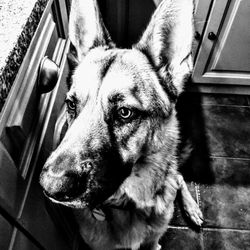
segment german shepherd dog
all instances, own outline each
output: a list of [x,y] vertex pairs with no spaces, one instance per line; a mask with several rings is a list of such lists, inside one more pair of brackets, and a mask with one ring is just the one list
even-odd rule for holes
[[189,192],[186,184],[177,169],[179,160],[178,152],[179,132],[175,106],[178,95],[182,92],[184,81],[189,76],[192,69],[191,49],[193,34],[193,0],[165,0],[160,3],[139,42],[130,49],[118,49],[112,41],[103,23],[96,0],[72,0],[69,24],[69,37],[77,52],[69,55],[69,62],[73,71],[70,77],[70,87],[66,97],[68,129],[62,141],[45,163],[39,180],[45,193],[52,201],[72,208],[80,229],[80,233],[86,243],[94,250],[108,250],[121,248],[142,249],[159,249],[158,240],[166,230],[173,213],[176,194],[179,189],[185,213],[199,227],[202,223],[202,213]]

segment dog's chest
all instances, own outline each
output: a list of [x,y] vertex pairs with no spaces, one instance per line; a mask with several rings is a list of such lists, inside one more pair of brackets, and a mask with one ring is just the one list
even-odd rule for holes
[[80,231],[81,235],[84,239],[90,246],[93,245],[95,246],[106,245],[110,247],[115,246],[116,248],[123,247],[135,247],[141,244],[145,239],[149,235],[155,230],[155,222],[163,219],[161,218],[155,218],[155,216],[146,216],[139,213],[134,212],[126,210],[116,209],[111,208],[104,212],[99,210],[92,212],[87,209],[81,210],[76,210],[75,213],[77,221],[80,227]]

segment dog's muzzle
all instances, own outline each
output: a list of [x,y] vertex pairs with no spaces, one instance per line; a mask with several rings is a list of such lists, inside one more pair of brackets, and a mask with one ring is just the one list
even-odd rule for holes
[[73,168],[59,168],[49,165],[45,165],[42,172],[40,176],[40,182],[44,190],[44,192],[48,197],[60,202],[67,202],[73,200],[81,195],[86,189],[88,174],[89,171],[92,167],[92,161],[85,161],[78,166]]

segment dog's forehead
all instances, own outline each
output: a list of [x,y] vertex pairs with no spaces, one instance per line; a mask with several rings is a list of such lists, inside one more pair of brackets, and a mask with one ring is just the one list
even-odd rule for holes
[[145,55],[134,49],[127,50],[123,49],[118,49],[106,50],[103,48],[97,48],[90,51],[77,68],[73,76],[73,83],[70,92],[77,93],[78,98],[83,98],[87,95],[96,96],[100,90],[106,96],[112,93],[122,91],[124,92],[129,91],[141,85],[139,89],[143,91],[146,85],[150,86],[153,82],[157,81],[157,77]]
[[102,48],[98,48],[90,51],[84,58],[77,67],[72,77],[72,85],[69,92],[71,94],[76,94],[79,99],[83,96],[90,95],[94,96],[94,94],[100,87],[104,72],[105,68],[107,68],[109,63],[116,54],[112,51],[108,51]]
[[137,88],[143,90],[143,87],[150,86],[154,81],[158,81],[155,73],[152,69],[152,67],[144,54],[137,50],[132,49],[130,50],[124,50],[117,54],[116,58],[112,64],[111,64],[109,69],[103,79],[103,87],[109,91],[111,89],[119,91],[120,90],[128,91],[140,86],[140,88]]

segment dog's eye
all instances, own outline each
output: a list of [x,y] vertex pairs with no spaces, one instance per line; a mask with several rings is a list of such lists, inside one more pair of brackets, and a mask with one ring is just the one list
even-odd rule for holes
[[76,103],[73,101],[68,99],[66,100],[65,100],[68,110],[72,112],[75,112],[76,108]]
[[125,107],[121,108],[118,110],[118,114],[120,118],[125,119],[127,119],[131,118],[131,117],[133,114],[132,110],[128,109],[130,108],[123,108]]

